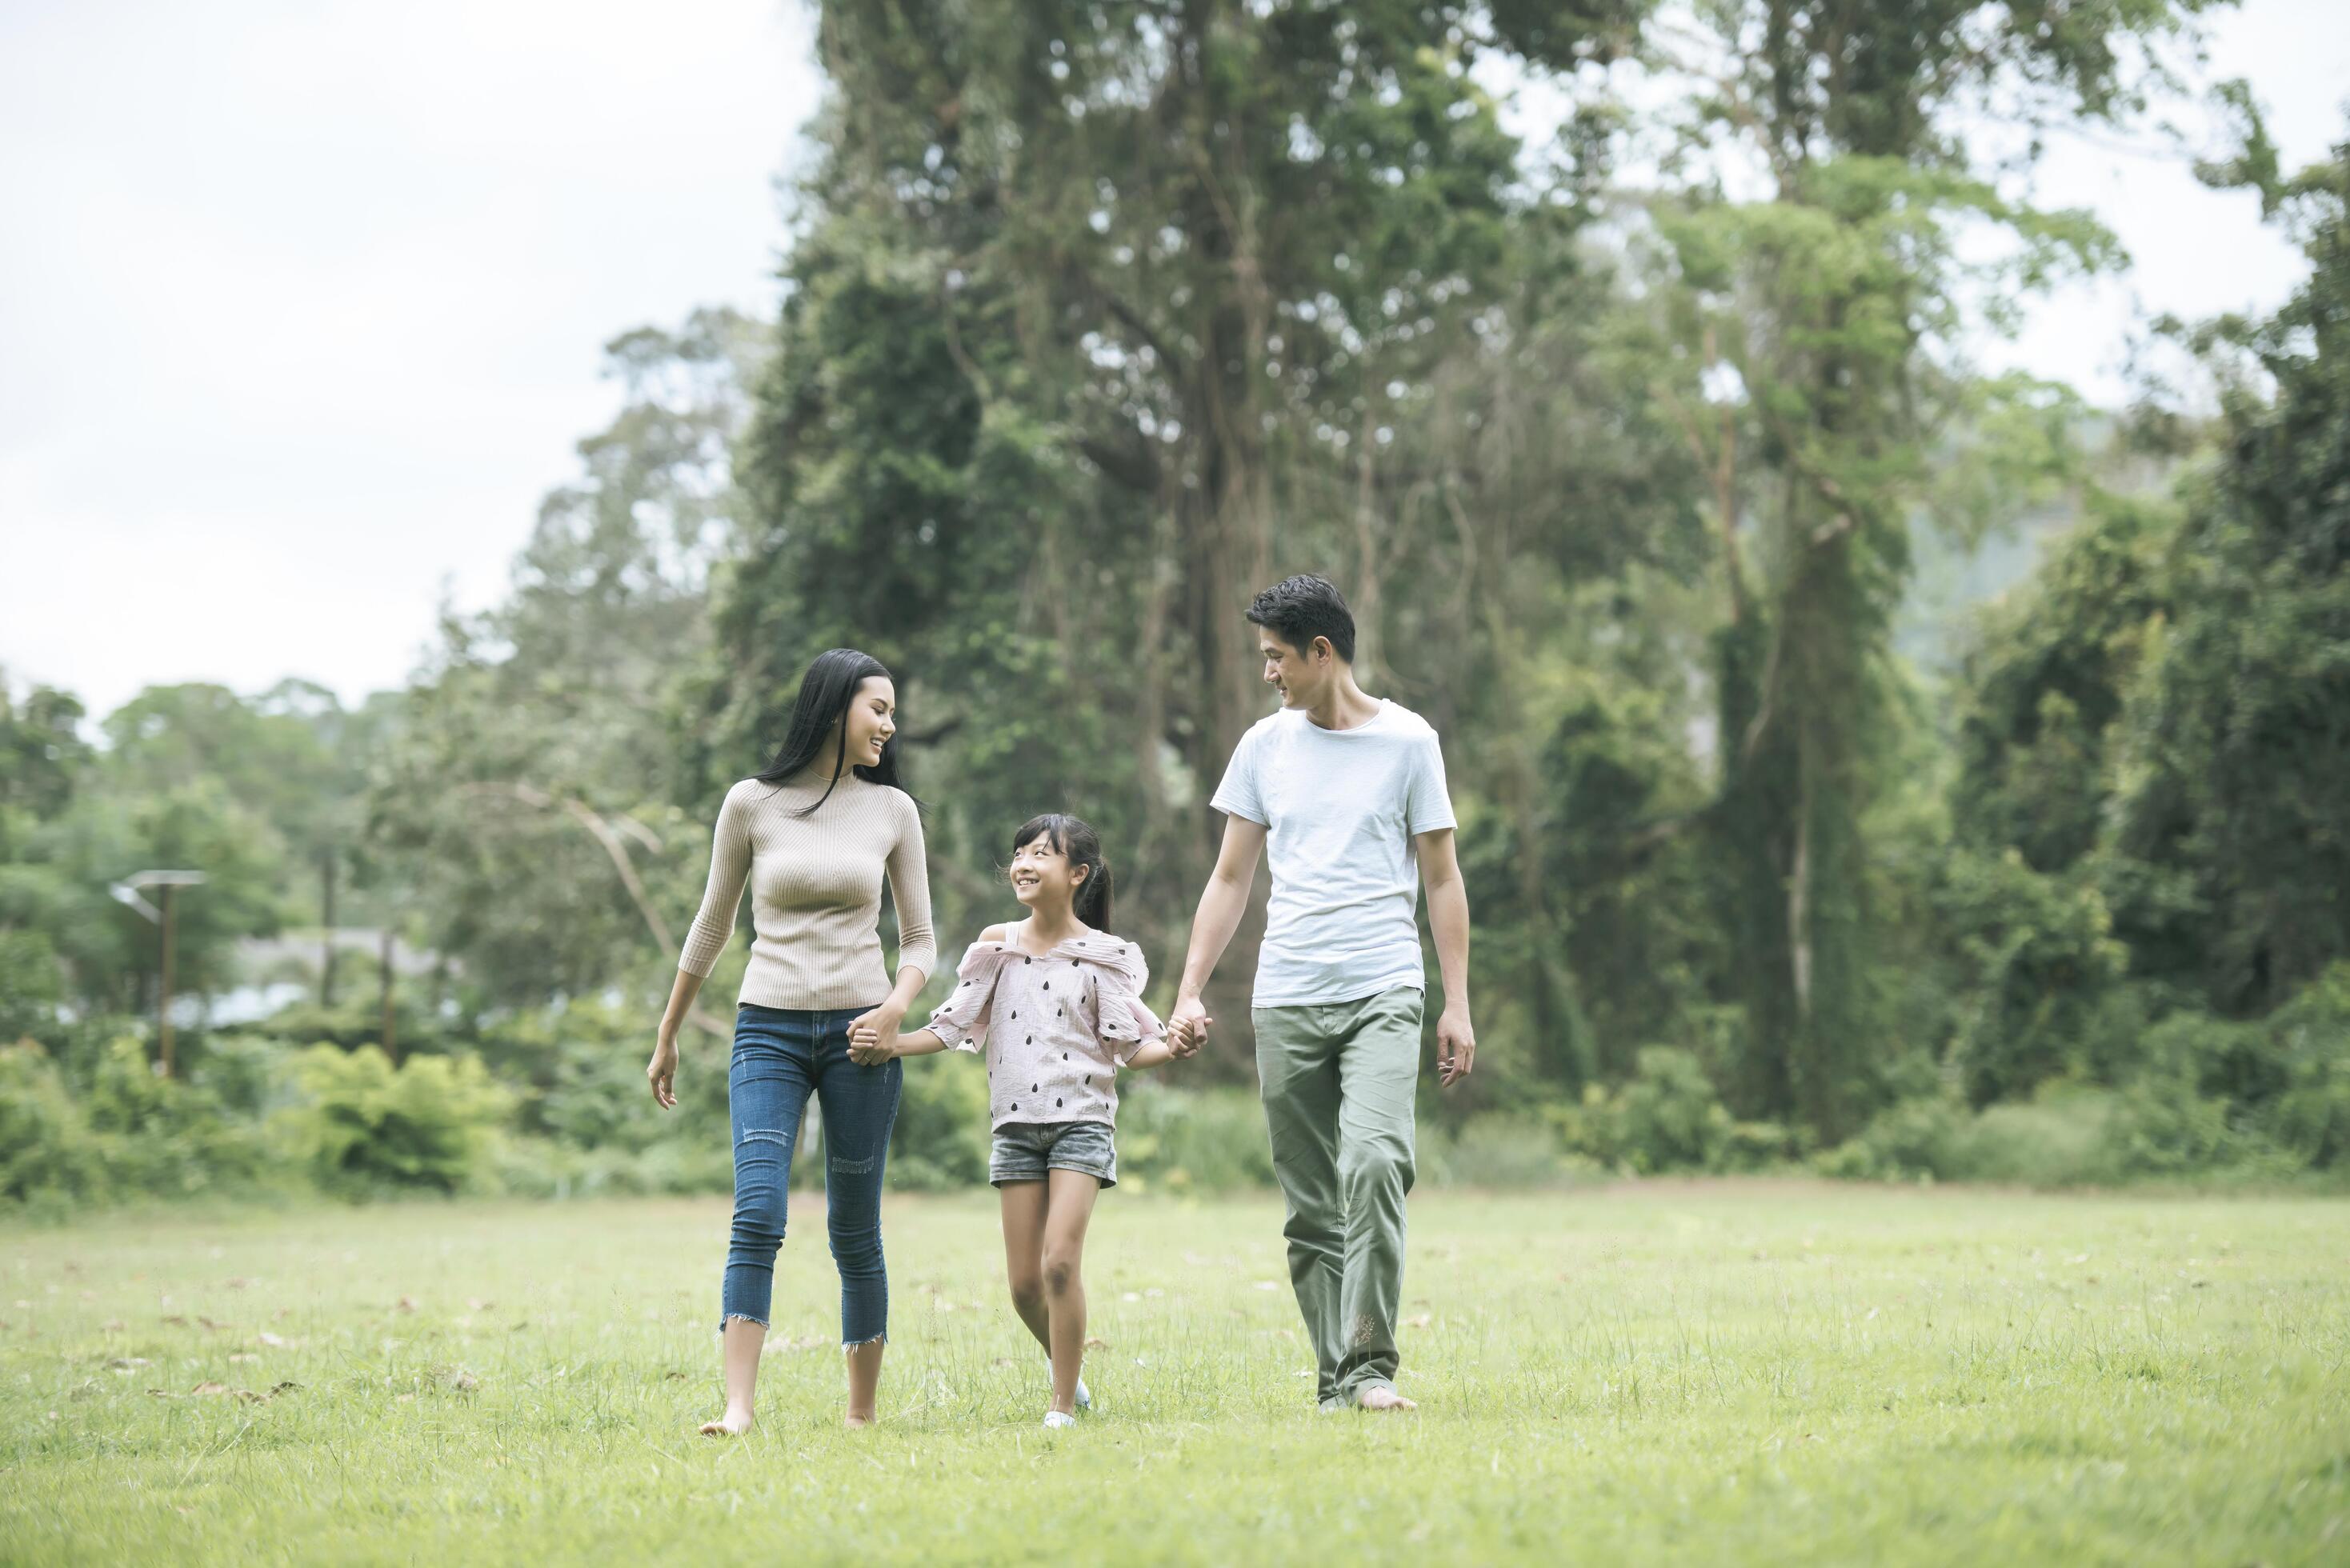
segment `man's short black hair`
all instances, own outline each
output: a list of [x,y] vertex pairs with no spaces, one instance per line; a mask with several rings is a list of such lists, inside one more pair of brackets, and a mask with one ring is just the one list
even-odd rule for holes
[[1257,594],[1247,613],[1247,620],[1270,631],[1301,653],[1307,653],[1315,637],[1326,638],[1338,659],[1352,664],[1356,642],[1356,623],[1339,590],[1327,578],[1301,573]]

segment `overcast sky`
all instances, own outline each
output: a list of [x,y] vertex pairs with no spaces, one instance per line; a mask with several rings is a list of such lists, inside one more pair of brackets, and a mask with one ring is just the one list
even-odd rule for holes
[[[100,714],[151,682],[213,679],[248,691],[301,673],[355,697],[403,680],[430,638],[443,589],[468,608],[495,598],[544,491],[573,474],[572,442],[609,418],[618,394],[598,376],[601,342],[637,323],[671,323],[704,302],[769,313],[783,224],[773,184],[818,92],[806,16],[795,0],[701,0],[665,8],[598,0],[0,0],[0,669],[74,690]],[[2251,199],[2200,192],[2182,168],[2061,138],[2040,188],[2045,201],[2096,208],[2137,259],[2129,277],[2067,294],[2036,312],[2023,343],[1995,354],[2113,400],[2127,332],[2146,312],[2272,307],[2299,275],[2293,253],[2259,225]],[[2213,74],[2251,77],[2292,161],[2317,158],[2341,132],[2350,42],[2342,0],[2260,0],[2216,21]]]

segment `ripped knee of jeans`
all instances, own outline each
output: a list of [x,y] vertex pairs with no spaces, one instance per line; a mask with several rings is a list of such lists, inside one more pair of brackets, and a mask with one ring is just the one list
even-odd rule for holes
[[876,1167],[879,1156],[868,1156],[861,1159],[853,1159],[836,1152],[828,1158],[828,1169],[831,1173],[846,1176],[856,1176],[870,1173]]

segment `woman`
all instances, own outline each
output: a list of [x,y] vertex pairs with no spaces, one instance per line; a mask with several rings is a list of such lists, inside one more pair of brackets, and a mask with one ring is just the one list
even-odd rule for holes
[[[719,815],[706,893],[683,950],[648,1074],[657,1103],[673,1108],[678,1033],[702,984],[729,940],[746,877],[752,887],[755,940],[741,990],[729,1080],[736,1201],[721,1300],[727,1407],[702,1433],[736,1436],[752,1426],[757,1368],[768,1325],[775,1258],[784,1235],[791,1155],[808,1095],[817,1094],[823,1116],[828,1235],[841,1280],[849,1428],[870,1424],[886,1337],[888,1300],[879,1211],[887,1148],[899,1098],[902,1068],[895,1059],[861,1066],[848,1054],[855,1030],[890,1042],[936,961],[920,814],[898,778],[894,684],[882,664],[851,649],[822,653],[805,674],[786,738],[767,769],[731,788]],[[885,874],[899,914],[899,968],[890,985],[877,929]]]

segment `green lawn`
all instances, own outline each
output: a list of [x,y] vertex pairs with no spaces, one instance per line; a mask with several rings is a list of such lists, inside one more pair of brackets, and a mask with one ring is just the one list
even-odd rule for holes
[[2350,1203],[2064,1197],[1749,1184],[1663,1185],[1551,1195],[1426,1194],[1415,1201],[1402,1386],[1423,1403],[1417,1417],[1315,1416],[1271,1199],[1201,1204],[1108,1195],[1090,1247],[1097,1411],[1074,1433],[1045,1437],[1042,1365],[1003,1303],[992,1199],[892,1199],[887,1219],[895,1316],[879,1430],[840,1431],[836,1292],[816,1198],[800,1197],[782,1264],[757,1434],[729,1445],[692,1435],[719,1405],[713,1324],[726,1208],[715,1200],[380,1208],[0,1231],[0,1561],[664,1559],[1452,1560],[2350,1563]]

